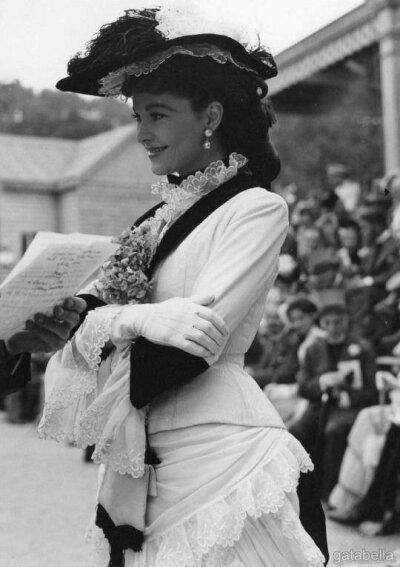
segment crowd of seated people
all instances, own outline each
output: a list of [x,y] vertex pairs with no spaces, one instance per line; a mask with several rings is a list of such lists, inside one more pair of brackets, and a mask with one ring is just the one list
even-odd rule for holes
[[[364,533],[379,533],[396,529],[400,505],[400,172],[391,172],[369,191],[362,192],[342,165],[328,167],[329,189],[319,197],[301,200],[290,199],[291,227],[282,251],[278,278],[269,295],[259,333],[246,358],[247,369],[275,406],[290,430],[309,451],[315,463],[321,497],[326,503],[328,513],[335,520],[360,524]],[[376,377],[390,373],[390,386],[380,395]],[[386,366],[379,366],[384,357]]]

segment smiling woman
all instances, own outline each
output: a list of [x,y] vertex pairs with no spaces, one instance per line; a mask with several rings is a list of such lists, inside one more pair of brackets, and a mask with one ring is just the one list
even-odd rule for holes
[[[183,127],[180,123],[184,116],[191,119],[184,122],[191,130],[185,133],[185,139],[190,145],[190,138],[196,140],[197,159],[201,162],[185,171],[174,168],[181,174],[188,173],[235,151],[246,156],[253,173],[259,177],[262,184],[267,184],[278,175],[280,167],[279,159],[269,140],[268,131],[275,121],[271,105],[265,97],[267,90],[265,82],[255,75],[245,73],[231,65],[222,65],[206,58],[197,58],[186,55],[178,54],[173,58],[166,60],[157,72],[138,77],[132,76],[125,82],[121,90],[124,95],[132,98],[135,109],[138,95],[152,95],[154,103],[163,101],[170,106],[179,105],[174,109],[176,122]],[[206,147],[206,130],[209,135],[210,147]],[[173,118],[170,111],[169,118]]]
[[143,144],[149,156],[153,173],[160,175],[166,175],[176,172],[182,175],[190,173],[205,167],[212,161],[225,158],[226,153],[216,135],[210,148],[205,147],[205,130],[210,129],[210,139],[212,132],[218,128],[223,114],[223,108],[220,102],[212,102],[202,111],[195,112],[192,107],[191,101],[185,98],[168,93],[159,94],[141,93],[132,95],[135,117],[138,123],[137,137],[139,142]]
[[[152,187],[163,199],[120,237],[121,248],[104,266],[102,277],[85,290],[91,310],[69,344],[51,359],[46,376],[51,388],[39,430],[41,435],[73,441],[81,446],[96,444],[93,459],[101,465],[96,519],[90,530],[97,567],[212,567],[320,567],[325,559],[312,538],[327,552],[323,514],[311,488],[300,504],[310,537],[300,521],[296,486],[311,475],[312,463],[301,445],[289,434],[276,411],[243,367],[244,357],[257,331],[267,294],[276,276],[280,249],[288,229],[287,208],[283,200],[268,189],[279,168],[279,161],[269,141],[268,131],[273,122],[264,81],[277,73],[273,58],[262,46],[245,47],[234,30],[217,33],[218,22],[201,20],[184,2],[174,8],[128,11],[124,17],[103,27],[83,55],[76,56],[69,64],[70,75],[57,84],[63,90],[131,98],[138,125],[138,139],[146,149],[154,172],[169,177]],[[181,31],[194,23],[194,34]]]

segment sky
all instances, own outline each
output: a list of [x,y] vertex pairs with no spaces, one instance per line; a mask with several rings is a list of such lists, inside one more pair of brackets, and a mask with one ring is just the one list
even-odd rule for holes
[[[66,65],[69,58],[84,47],[85,43],[94,35],[103,24],[112,21],[123,14],[123,10],[142,6],[144,0],[0,0],[0,82],[7,82],[18,79],[24,86],[33,88],[37,91],[46,88],[52,88],[58,79],[66,76]],[[263,36],[274,55],[300,40],[363,3],[363,0],[200,0],[204,8],[213,10],[213,14],[224,19],[228,9],[231,16],[236,14],[241,26],[252,26],[254,13],[263,24]],[[175,0],[155,0],[152,4],[168,3]]]

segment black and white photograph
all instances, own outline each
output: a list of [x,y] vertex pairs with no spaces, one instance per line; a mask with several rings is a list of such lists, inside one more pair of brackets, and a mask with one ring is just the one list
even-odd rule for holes
[[0,0],[0,567],[400,567],[400,0]]

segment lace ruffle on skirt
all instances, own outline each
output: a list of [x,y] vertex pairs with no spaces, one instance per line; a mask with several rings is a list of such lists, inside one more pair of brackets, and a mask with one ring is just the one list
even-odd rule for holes
[[129,399],[130,353],[129,346],[114,351],[105,361],[101,362],[101,351],[109,339],[113,319],[121,311],[121,306],[110,305],[92,311],[71,341],[51,358],[47,368],[45,377],[46,397],[43,415],[38,428],[39,437],[74,443],[78,447],[84,448],[90,445],[96,445],[93,460],[97,463],[109,464],[115,472],[132,475],[135,479],[144,475],[145,431],[145,410],[138,410],[132,406]]
[[[307,454],[298,442],[284,430],[272,433],[279,446],[277,450],[235,485],[226,492],[219,494],[194,510],[189,510],[187,515],[170,527],[160,533],[146,534],[143,551],[139,553],[126,552],[126,567],[275,567],[321,567],[324,563],[323,555],[301,525],[298,515],[296,489],[300,472],[311,470],[313,466]],[[89,539],[92,545],[94,567],[106,567],[109,548],[101,530],[94,526],[89,529]],[[195,471],[192,490],[196,491],[196,475],[202,476],[201,471]],[[218,471],[219,463],[211,463]],[[166,437],[174,432],[163,432]],[[186,463],[179,463],[180,468]]]

